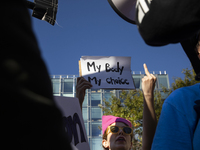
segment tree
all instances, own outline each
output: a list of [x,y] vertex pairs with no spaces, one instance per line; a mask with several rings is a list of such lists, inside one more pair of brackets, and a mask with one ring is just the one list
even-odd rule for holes
[[[111,115],[120,117],[130,120],[133,125],[134,131],[134,135],[138,135],[138,137],[136,140],[134,137],[133,142],[133,149],[137,149],[137,150],[141,149],[142,139],[142,128],[143,108],[143,94],[141,90],[132,90],[126,91],[124,89],[120,95],[120,99],[115,96],[113,94],[109,100],[109,101],[104,100],[105,106],[100,106],[102,109],[104,113],[104,115]],[[158,120],[160,115],[160,114],[164,100],[163,100],[159,91],[155,91],[154,94],[155,109],[157,117]]]
[[164,93],[168,93],[169,95],[175,90],[179,88],[189,86],[197,84],[195,83],[200,83],[200,81],[196,81],[195,78],[196,75],[194,70],[192,68],[192,66],[189,70],[188,68],[182,70],[182,72],[184,75],[184,79],[182,79],[179,77],[174,78],[174,84],[173,82],[170,89],[168,89],[164,87],[163,88]]

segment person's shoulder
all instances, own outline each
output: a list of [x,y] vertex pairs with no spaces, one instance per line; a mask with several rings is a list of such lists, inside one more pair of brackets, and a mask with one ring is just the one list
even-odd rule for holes
[[170,104],[171,105],[177,108],[183,109],[183,106],[186,110],[187,109],[186,107],[192,108],[193,105],[195,105],[195,101],[199,99],[200,99],[200,83],[190,86],[180,88],[172,92],[165,101],[164,103]]
[[189,95],[190,96],[194,95],[198,94],[196,95],[200,94],[200,83],[197,83],[197,84],[189,86],[184,87],[177,89],[171,93],[171,95],[177,97],[175,96],[180,97],[180,93],[182,96],[181,97]]

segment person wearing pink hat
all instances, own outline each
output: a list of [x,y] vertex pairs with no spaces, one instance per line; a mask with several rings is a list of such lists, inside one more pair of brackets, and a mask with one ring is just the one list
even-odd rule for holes
[[[102,141],[102,145],[104,149],[105,150],[130,150],[132,147],[132,140],[134,135],[133,133],[133,129],[132,125],[130,121],[120,117],[109,115],[106,115],[102,116],[102,134],[103,132]],[[143,144],[142,149],[150,149],[153,139],[156,128],[157,122],[154,107],[154,90],[156,81],[156,77],[152,74],[150,74],[147,68],[146,64],[144,64],[144,68],[146,76],[142,79],[142,88],[144,97],[143,124],[143,136],[142,134],[143,141],[142,139]],[[84,100],[85,92],[86,89],[90,89],[92,86],[89,82],[82,77],[79,77],[77,80],[76,92],[77,92],[76,96],[79,100],[81,108],[82,110],[82,104]]]
[[112,150],[130,150],[132,146],[133,131],[131,122],[130,121],[123,118],[110,115],[104,116],[106,115],[102,116],[102,130],[103,136],[102,145],[104,149],[105,150],[111,149]]

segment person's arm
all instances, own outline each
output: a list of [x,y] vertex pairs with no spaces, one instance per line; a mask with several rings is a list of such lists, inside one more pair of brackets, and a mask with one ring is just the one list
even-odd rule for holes
[[82,106],[84,99],[85,95],[85,91],[86,89],[90,89],[92,87],[91,83],[82,77],[78,77],[77,79],[76,92],[76,96],[79,100],[80,106],[82,111]]
[[156,81],[156,77],[152,74],[150,74],[147,68],[146,64],[144,64],[144,68],[146,76],[142,79],[142,87],[144,99],[143,117],[143,126],[142,143],[142,149],[145,150],[150,150],[153,140],[156,128],[157,122],[154,106],[154,90]]

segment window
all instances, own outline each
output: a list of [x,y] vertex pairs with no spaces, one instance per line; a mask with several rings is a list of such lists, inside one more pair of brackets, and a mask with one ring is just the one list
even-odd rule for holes
[[110,96],[115,92],[112,90],[104,90],[104,98],[106,101],[110,101],[108,100],[112,97]]
[[99,106],[97,105],[101,103],[101,93],[91,93],[91,106]]
[[168,88],[168,84],[167,77],[166,75],[158,75],[157,78],[160,90],[163,86],[167,88]]
[[139,89],[141,88],[141,76],[139,75],[134,75],[133,78],[135,85],[136,88]]
[[105,100],[108,101],[109,101],[109,100],[111,97],[111,93],[105,93],[104,96]]
[[83,106],[88,106],[88,100],[87,89],[86,92],[84,99],[84,101],[82,105]]
[[92,120],[97,121],[97,120],[101,120],[101,108],[91,108],[91,110]]
[[82,108],[82,110],[83,120],[86,121],[88,120],[88,113],[87,108]]
[[70,94],[62,94],[62,96],[69,97],[74,97],[74,94],[72,93]]
[[73,78],[67,78],[69,79],[64,79],[64,92],[73,92]]
[[60,91],[61,84],[60,79],[51,79],[53,88],[53,94],[58,94],[62,91]]
[[92,136],[97,136],[101,135],[101,130],[98,128],[101,127],[101,123],[100,122],[96,123],[98,122],[93,122],[92,125]]
[[87,136],[89,136],[89,131],[88,126],[89,128],[88,123],[84,123]]

